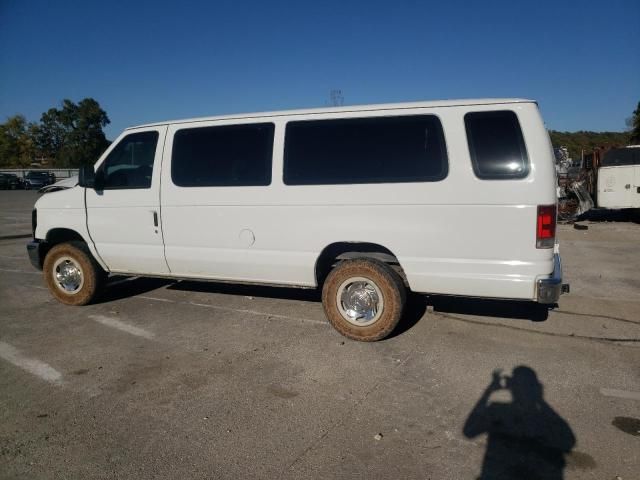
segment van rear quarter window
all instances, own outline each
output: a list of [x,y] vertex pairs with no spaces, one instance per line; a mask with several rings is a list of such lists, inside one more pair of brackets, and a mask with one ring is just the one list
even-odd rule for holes
[[520,125],[515,112],[511,111],[490,111],[488,112],[473,112],[465,114],[465,124],[468,144],[474,171],[477,177],[483,179],[515,179],[527,177],[529,170],[529,161]]
[[187,128],[178,130],[174,136],[171,165],[171,173],[173,184],[184,187],[219,186],[268,186],[271,182],[271,177],[274,128],[274,123],[252,124]]
[[284,166],[284,184],[291,185],[363,184],[370,183],[419,182],[430,182],[444,179],[448,173],[448,162],[443,131],[439,119],[433,115],[321,120],[313,121],[296,121],[287,123],[285,137]]

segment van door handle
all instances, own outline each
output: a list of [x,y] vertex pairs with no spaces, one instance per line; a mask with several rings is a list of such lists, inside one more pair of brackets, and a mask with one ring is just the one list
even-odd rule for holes
[[154,226],[157,227],[158,227],[158,215],[156,211],[153,211],[153,216]]

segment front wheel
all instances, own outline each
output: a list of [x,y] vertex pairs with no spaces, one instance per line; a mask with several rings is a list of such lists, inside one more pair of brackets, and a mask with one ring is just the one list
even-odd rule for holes
[[105,273],[92,257],[87,247],[83,242],[74,241],[56,245],[46,255],[43,267],[43,271],[46,283],[53,296],[63,304],[76,306],[85,305],[94,300],[99,293],[106,277]]
[[384,263],[373,259],[355,259],[341,262],[330,272],[323,286],[322,301],[325,313],[332,325],[344,336],[359,341],[375,341],[383,339],[391,333],[401,319],[406,301],[406,289],[398,273]]

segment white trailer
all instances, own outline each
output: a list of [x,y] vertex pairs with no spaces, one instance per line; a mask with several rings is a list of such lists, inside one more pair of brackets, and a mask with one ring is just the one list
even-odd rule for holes
[[597,207],[611,209],[634,208],[640,208],[640,146],[631,146],[625,148],[613,149],[606,153],[598,170],[597,193]]

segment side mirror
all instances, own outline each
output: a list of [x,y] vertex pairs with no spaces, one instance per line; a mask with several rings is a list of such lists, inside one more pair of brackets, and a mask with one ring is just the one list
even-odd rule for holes
[[95,173],[93,165],[84,165],[80,167],[78,177],[78,185],[85,188],[94,188],[95,184]]

